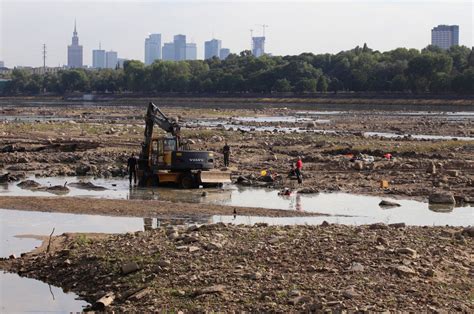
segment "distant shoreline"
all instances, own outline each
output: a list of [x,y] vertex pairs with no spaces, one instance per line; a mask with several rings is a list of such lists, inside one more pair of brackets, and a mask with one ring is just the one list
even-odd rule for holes
[[286,107],[298,110],[333,110],[337,109],[354,110],[370,110],[374,109],[389,110],[419,110],[452,111],[474,111],[474,95],[446,94],[407,94],[359,93],[315,94],[302,95],[284,94],[176,94],[169,93],[153,94],[87,94],[78,93],[63,96],[51,95],[23,96],[6,96],[0,97],[0,106],[23,106],[56,105],[61,106],[65,105],[102,106],[134,106],[147,103],[151,101],[162,106],[179,107],[224,108],[238,109],[261,108],[282,108]]

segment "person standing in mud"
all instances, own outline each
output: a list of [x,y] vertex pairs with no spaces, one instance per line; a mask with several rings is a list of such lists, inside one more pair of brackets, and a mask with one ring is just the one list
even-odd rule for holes
[[138,163],[136,158],[134,154],[132,153],[131,157],[128,160],[127,164],[127,168],[129,175],[129,181],[131,186],[132,184],[132,175],[134,180],[134,185],[137,185],[137,167]]
[[223,148],[224,162],[224,166],[227,167],[229,166],[230,148],[228,144],[226,140],[224,147]]
[[301,156],[299,156],[297,161],[296,164],[295,172],[297,177],[298,183],[301,184],[302,182],[302,172],[301,172],[303,165]]

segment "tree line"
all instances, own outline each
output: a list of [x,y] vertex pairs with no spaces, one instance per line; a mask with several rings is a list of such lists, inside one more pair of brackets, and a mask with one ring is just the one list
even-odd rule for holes
[[256,58],[248,51],[230,55],[224,60],[214,59],[173,62],[158,60],[148,66],[137,60],[125,61],[123,69],[103,69],[99,70],[77,69],[62,70],[57,73],[48,73],[44,75],[33,74],[21,69],[13,69],[3,94],[39,94],[44,92],[62,94],[74,92],[107,92],[114,93],[125,92],[148,93],[173,92],[184,93],[263,93],[282,92],[305,93],[351,91],[356,92],[383,92],[442,93],[446,92],[467,93],[474,93],[474,60],[473,49],[463,46],[454,46],[446,51],[434,46],[429,46],[421,50],[400,48],[385,52],[374,51],[365,45],[348,51],[343,51],[336,54],[319,54],[305,53],[295,56],[272,56],[266,55]]

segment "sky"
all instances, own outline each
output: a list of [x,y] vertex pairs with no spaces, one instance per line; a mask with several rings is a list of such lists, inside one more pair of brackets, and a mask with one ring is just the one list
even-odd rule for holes
[[251,47],[250,29],[256,37],[262,34],[261,24],[266,24],[266,52],[276,55],[293,55],[305,52],[320,53],[335,53],[368,43],[369,48],[385,51],[400,47],[422,49],[430,43],[432,27],[441,24],[455,24],[460,26],[460,44],[473,47],[473,2],[461,0],[430,1],[426,0],[367,0],[261,1],[200,1],[196,0],[152,1],[129,0],[125,1],[99,0],[94,1],[74,0],[51,1],[31,0],[0,0],[0,58],[7,67],[22,66],[43,66],[42,50],[45,43],[47,51],[47,66],[59,66],[67,63],[67,46],[71,41],[75,18],[80,43],[83,47],[84,64],[92,65],[92,49],[97,49],[101,41],[102,49],[118,51],[119,58],[144,60],[144,39],[151,33],[162,33],[162,43],[172,41],[174,34],[186,34],[188,42],[196,42],[198,50],[198,60],[204,57],[204,41],[214,38],[221,39],[223,48],[229,48],[235,54]]

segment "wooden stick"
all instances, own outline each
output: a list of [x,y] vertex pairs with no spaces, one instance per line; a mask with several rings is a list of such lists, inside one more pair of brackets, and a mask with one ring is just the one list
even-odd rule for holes
[[52,236],[55,230],[54,226],[53,229],[49,237],[49,239],[47,249],[47,253],[49,253],[50,249],[50,247]]

